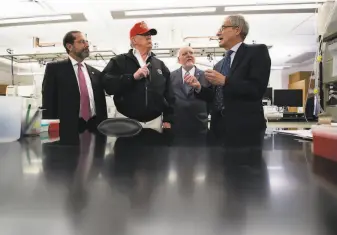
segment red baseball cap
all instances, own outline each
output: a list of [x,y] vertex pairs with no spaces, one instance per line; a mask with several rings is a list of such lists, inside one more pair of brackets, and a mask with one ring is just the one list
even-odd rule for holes
[[156,35],[157,34],[157,30],[152,28],[153,29],[149,29],[147,25],[144,21],[143,21],[136,23],[132,28],[130,31],[130,38],[134,37],[135,36],[140,34],[144,34],[149,32],[151,36],[152,35]]

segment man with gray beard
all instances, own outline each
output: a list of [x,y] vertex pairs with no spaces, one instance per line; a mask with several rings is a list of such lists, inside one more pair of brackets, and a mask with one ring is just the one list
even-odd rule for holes
[[84,34],[79,31],[70,31],[64,37],[63,44],[69,56],[66,60],[48,63],[46,67],[42,87],[42,95],[43,119],[60,119],[60,135],[61,141],[67,138],[71,138],[87,130],[91,132],[95,131],[99,123],[107,118],[107,112],[105,95],[100,78],[100,71],[82,62],[89,56],[89,44]]

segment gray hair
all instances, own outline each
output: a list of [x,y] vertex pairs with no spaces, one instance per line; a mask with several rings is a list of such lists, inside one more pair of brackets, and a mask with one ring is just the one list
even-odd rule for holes
[[193,49],[192,50],[194,49],[190,46],[188,45],[184,45],[178,49],[176,53],[178,53],[176,55],[179,59],[180,54],[182,49],[189,48]]
[[248,23],[243,16],[239,15],[232,15],[228,17],[228,18],[231,23],[231,25],[239,27],[241,30],[240,36],[244,41],[249,32],[249,25]]
[[177,60],[179,63],[179,59],[182,49],[188,48],[192,49],[193,52],[194,50],[191,46],[187,45],[185,45],[181,47],[177,50],[176,58],[177,56]]

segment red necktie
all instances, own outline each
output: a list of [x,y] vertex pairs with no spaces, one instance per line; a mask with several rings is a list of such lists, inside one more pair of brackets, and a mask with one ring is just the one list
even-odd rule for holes
[[87,86],[84,74],[82,70],[82,66],[84,66],[80,63],[78,63],[78,75],[80,94],[80,113],[82,118],[86,121],[88,121],[89,120],[91,115],[90,108],[90,100]]

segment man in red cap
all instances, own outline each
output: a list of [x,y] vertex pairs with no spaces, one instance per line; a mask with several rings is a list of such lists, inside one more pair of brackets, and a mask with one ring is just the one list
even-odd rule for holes
[[157,34],[156,29],[150,29],[143,21],[135,24],[130,31],[130,43],[132,48],[126,53],[113,57],[103,71],[103,82],[107,94],[113,95],[116,108],[116,117],[125,117],[137,120],[142,124],[144,128],[151,128],[161,132],[163,128],[171,128],[173,113],[174,96],[172,90],[170,80],[170,72],[163,62],[157,58],[152,52],[152,36]]

